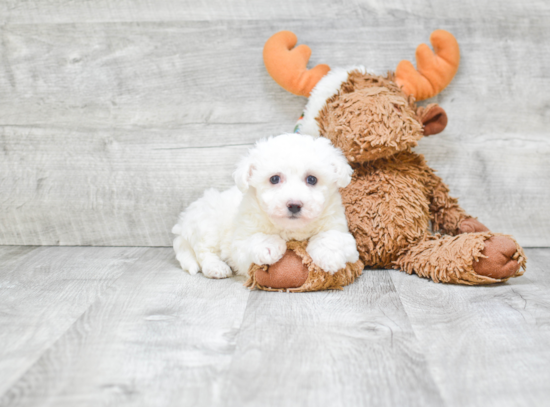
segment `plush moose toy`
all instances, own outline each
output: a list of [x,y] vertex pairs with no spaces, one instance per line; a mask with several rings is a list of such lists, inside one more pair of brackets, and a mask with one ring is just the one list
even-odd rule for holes
[[[449,188],[426,163],[424,157],[411,151],[422,137],[440,133],[447,126],[446,112],[435,103],[420,108],[415,102],[435,96],[451,82],[458,68],[460,57],[458,43],[452,34],[442,30],[435,30],[430,37],[435,53],[424,43],[416,49],[417,70],[409,61],[400,61],[395,72],[382,76],[369,73],[362,67],[330,70],[327,65],[319,65],[308,71],[306,66],[312,51],[304,44],[294,48],[298,39],[292,32],[282,31],[272,36],[265,44],[263,56],[267,71],[280,86],[294,94],[309,97],[304,113],[297,126],[299,133],[326,137],[342,150],[355,170],[350,185],[341,190],[350,230],[356,239],[361,260],[369,268],[395,268],[440,282],[474,285],[497,283],[524,274],[526,260],[523,250],[511,236],[492,232],[475,218],[467,214],[449,194]],[[297,275],[290,250],[280,263],[269,267],[256,265],[251,268],[249,285],[265,289],[269,286],[275,289],[289,288],[290,275]],[[301,272],[305,282],[300,288],[293,282],[293,291],[307,291],[315,272]],[[343,285],[352,282],[358,274],[348,273]],[[317,289],[327,288],[317,283]]]

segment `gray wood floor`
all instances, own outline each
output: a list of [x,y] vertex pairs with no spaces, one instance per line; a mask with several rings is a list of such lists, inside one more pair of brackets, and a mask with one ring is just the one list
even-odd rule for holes
[[0,406],[358,406],[549,406],[550,393],[550,249],[528,249],[529,269],[525,276],[500,285],[485,287],[469,287],[437,284],[396,271],[368,270],[356,283],[341,291],[294,294],[261,292],[244,289],[242,279],[211,280],[180,271],[170,248],[0,246]]

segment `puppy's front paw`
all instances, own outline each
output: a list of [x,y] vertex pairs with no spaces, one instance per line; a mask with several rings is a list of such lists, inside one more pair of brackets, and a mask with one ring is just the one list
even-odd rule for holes
[[332,274],[345,267],[347,262],[356,262],[359,257],[356,247],[356,242],[351,234],[337,231],[328,231],[313,237],[310,241],[306,250],[311,257],[314,263],[325,271]]
[[230,267],[224,262],[220,260],[208,260],[202,263],[202,272],[206,277],[211,278],[219,279],[226,278],[232,275],[232,271]]
[[308,254],[310,255],[314,263],[315,264],[325,271],[331,274],[335,273],[346,266],[346,261],[345,257],[342,252],[333,248],[328,248],[309,244],[307,250]]
[[252,248],[253,254],[253,262],[259,265],[271,265],[275,263],[281,259],[287,250],[286,243],[283,239],[276,235],[268,235],[259,242],[256,243],[255,247]]

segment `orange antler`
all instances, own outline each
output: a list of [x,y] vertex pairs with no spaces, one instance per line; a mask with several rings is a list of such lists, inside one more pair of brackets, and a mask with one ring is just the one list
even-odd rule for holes
[[282,88],[294,94],[307,97],[320,79],[328,73],[330,69],[328,65],[321,64],[316,66],[310,70],[307,70],[307,63],[311,54],[311,49],[304,44],[294,48],[297,42],[297,38],[295,34],[289,31],[281,31],[270,37],[264,46],[263,53],[264,63],[269,74]]
[[458,44],[454,36],[450,33],[444,30],[435,30],[430,37],[430,41],[434,49],[435,55],[426,44],[419,45],[416,50],[416,59],[418,70],[415,69],[411,62],[404,60],[398,64],[395,74],[397,83],[402,87],[404,92],[415,97],[418,100],[423,100],[434,96],[441,92],[452,80],[458,69],[460,58],[460,53]]

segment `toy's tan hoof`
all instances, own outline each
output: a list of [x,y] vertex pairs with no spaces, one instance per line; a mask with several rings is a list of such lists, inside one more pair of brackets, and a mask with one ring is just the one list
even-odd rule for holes
[[519,256],[516,244],[512,239],[504,236],[494,236],[485,241],[485,246],[482,253],[485,257],[481,258],[472,265],[477,274],[498,279],[506,279],[516,274],[520,270],[520,265],[518,261]]
[[460,234],[466,233],[487,232],[490,230],[484,225],[476,219],[472,218],[467,218],[463,220],[462,220],[459,225],[458,232]]
[[293,251],[288,249],[283,257],[283,258],[271,266],[265,271],[262,269],[258,269],[255,274],[256,282],[262,286],[279,289],[288,288],[297,288],[302,286],[308,278],[309,272],[307,268],[302,262],[302,258]]

